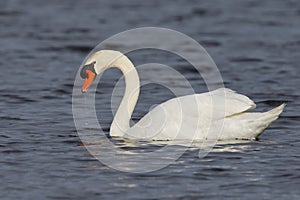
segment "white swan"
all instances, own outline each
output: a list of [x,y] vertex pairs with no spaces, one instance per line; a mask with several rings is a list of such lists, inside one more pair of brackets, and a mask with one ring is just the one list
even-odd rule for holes
[[[86,61],[81,71],[80,75],[85,81],[81,90],[85,93],[97,75],[106,70],[114,67],[120,69],[125,78],[126,89],[122,100],[110,128],[110,136],[124,137],[132,139],[155,140],[167,140],[188,139],[186,140],[196,139],[200,140],[207,139],[207,135],[211,126],[215,124],[224,125],[222,130],[218,137],[219,140],[246,139],[256,139],[271,123],[277,119],[282,112],[286,104],[284,104],[270,111],[261,113],[257,112],[248,112],[256,107],[255,103],[247,97],[237,93],[229,89],[222,88],[214,91],[200,94],[194,94],[171,99],[157,106],[148,113],[137,123],[130,128],[130,120],[139,95],[139,76],[133,64],[126,56],[119,52],[108,50],[101,50],[91,55]],[[223,122],[219,124],[215,122]]]

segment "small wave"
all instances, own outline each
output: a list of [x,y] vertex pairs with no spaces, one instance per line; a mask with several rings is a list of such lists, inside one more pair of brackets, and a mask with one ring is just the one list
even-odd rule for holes
[[2,97],[3,97],[8,100],[7,101],[7,102],[12,103],[28,103],[37,102],[36,100],[26,97],[18,95],[12,94],[3,94]]
[[262,103],[272,106],[278,106],[284,103],[289,103],[290,101],[275,100],[264,100],[266,101],[261,101],[257,103]]
[[26,151],[23,151],[15,149],[11,149],[9,150],[5,150],[0,152],[2,153],[11,154],[11,153],[15,154],[16,153],[23,153]]
[[0,10],[0,16],[18,16],[23,14],[23,12],[17,11],[6,11],[2,10],[1,12]]
[[200,41],[200,45],[201,44],[206,47],[217,47],[221,46],[221,43],[217,41],[213,40],[203,40],[205,41]]
[[230,61],[233,62],[240,62],[238,63],[243,62],[262,62],[265,60],[258,58],[252,58],[244,57],[241,57],[237,58],[231,58]]
[[38,51],[47,51],[45,52],[51,51],[60,52],[65,51],[69,51],[82,53],[86,53],[90,52],[93,48],[91,46],[79,45],[68,45],[66,46],[53,46],[41,48],[38,49]]
[[0,117],[1,122],[2,120],[6,120],[11,121],[9,120],[15,121],[19,121],[23,120],[22,121],[27,119],[23,119],[18,117],[14,117],[2,116],[4,117]]

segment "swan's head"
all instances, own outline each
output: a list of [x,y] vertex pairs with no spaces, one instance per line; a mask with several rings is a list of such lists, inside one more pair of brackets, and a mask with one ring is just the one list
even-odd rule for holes
[[85,80],[83,85],[82,88],[82,92],[85,93],[95,79],[98,74],[105,70],[106,64],[102,62],[104,61],[106,56],[107,58],[107,53],[104,53],[106,52],[102,50],[94,53],[88,57],[84,65],[81,70],[80,74],[81,78]]
[[85,79],[82,89],[82,93],[86,92],[89,87],[95,79],[97,75],[108,69],[108,68],[116,66],[116,61],[120,59],[123,55],[123,54],[117,51],[109,50],[102,50],[97,52],[96,52],[90,56],[89,56],[81,70],[80,74],[83,79]]

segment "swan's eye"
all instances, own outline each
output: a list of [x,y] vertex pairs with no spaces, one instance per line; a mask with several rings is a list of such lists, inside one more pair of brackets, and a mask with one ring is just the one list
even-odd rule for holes
[[83,79],[87,78],[87,74],[85,69],[82,69],[80,73],[81,78]]
[[90,64],[86,65],[85,64],[81,70],[80,75],[82,79],[86,79],[87,77],[88,76],[86,71],[89,70],[95,73],[96,74],[94,67],[94,66],[96,62],[95,61]]

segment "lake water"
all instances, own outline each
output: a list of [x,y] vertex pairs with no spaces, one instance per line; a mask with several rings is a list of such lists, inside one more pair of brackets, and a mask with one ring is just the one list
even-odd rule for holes
[[[165,1],[154,0],[150,1],[129,0],[125,1],[66,1],[13,0],[0,2],[0,69],[0,189],[1,199],[171,199],[299,199],[300,171],[300,126],[299,122],[300,98],[299,90],[300,58],[300,4],[298,0],[281,1],[277,0],[254,0],[236,1],[232,0],[190,1],[179,0]],[[225,86],[248,96],[258,104],[258,111],[270,109],[284,102],[288,104],[281,118],[273,124],[261,136],[259,141],[240,142],[232,144],[219,144],[204,158],[198,159],[198,149],[190,149],[179,159],[164,169],[147,174],[133,174],[116,171],[104,165],[92,157],[82,145],[75,128],[72,112],[72,90],[77,71],[83,60],[95,45],[114,34],[133,28],[151,26],[170,28],[185,33],[202,44],[213,58],[221,72]],[[206,92],[206,86],[201,78],[188,64],[165,52],[149,50],[128,54],[135,64],[154,62],[164,63],[177,69],[190,80],[196,92]],[[98,86],[97,102],[96,106],[104,131],[108,132],[112,117],[110,109],[110,96],[115,82],[120,75],[116,69],[105,73]],[[157,85],[142,86],[141,98],[132,118],[136,121],[147,112],[151,107],[172,97],[170,91]],[[157,147],[145,144],[136,144],[135,149],[145,149],[150,151]]]

